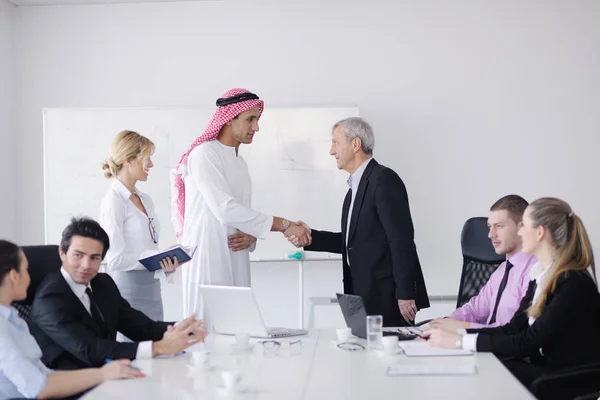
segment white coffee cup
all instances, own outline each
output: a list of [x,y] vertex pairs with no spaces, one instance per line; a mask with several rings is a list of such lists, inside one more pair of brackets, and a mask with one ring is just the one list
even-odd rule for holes
[[398,345],[399,341],[397,336],[384,336],[382,339],[383,349],[386,354],[392,355],[397,353],[398,349]]
[[192,364],[197,367],[205,365],[206,362],[208,357],[208,353],[207,352],[202,350],[203,351],[196,351],[192,352]]
[[221,372],[224,388],[229,391],[234,391],[239,388],[239,384],[241,380],[241,371],[237,370],[225,370]]
[[338,341],[338,342],[343,343],[348,342],[352,336],[352,333],[351,328],[339,328],[341,329],[336,329],[336,333]]
[[250,346],[250,338],[249,334],[245,333],[239,333],[235,335],[236,341],[236,345],[237,349],[241,350],[245,350],[249,348]]

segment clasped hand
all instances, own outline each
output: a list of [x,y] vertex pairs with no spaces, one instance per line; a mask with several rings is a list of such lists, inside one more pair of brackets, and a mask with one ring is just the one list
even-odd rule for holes
[[284,235],[294,246],[299,247],[304,247],[309,245],[312,243],[311,228],[302,221],[295,222],[290,222],[290,225],[284,233]]

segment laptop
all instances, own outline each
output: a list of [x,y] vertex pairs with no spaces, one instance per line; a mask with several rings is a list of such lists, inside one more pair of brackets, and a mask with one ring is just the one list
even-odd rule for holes
[[[348,328],[351,328],[352,334],[359,338],[366,339],[367,335],[366,328],[366,320],[367,314],[362,297],[354,295],[342,294],[337,293],[337,299]],[[383,336],[387,336],[396,335],[401,340],[412,340],[417,338],[420,329],[411,327],[409,328],[400,328],[395,331],[383,331]]]
[[360,338],[366,338],[366,321],[367,313],[362,298],[359,296],[336,293],[336,295],[343,315],[348,328],[351,328],[352,334]]
[[200,285],[200,290],[202,294],[206,309],[209,314],[211,322],[216,333],[230,335],[234,335],[240,333],[246,333],[252,337],[265,338],[275,338],[304,335],[309,332],[304,329],[294,329],[266,327],[251,287],[241,287]]

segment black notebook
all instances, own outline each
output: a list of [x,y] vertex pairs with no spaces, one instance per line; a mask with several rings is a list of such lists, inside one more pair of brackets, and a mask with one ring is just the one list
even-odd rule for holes
[[177,257],[178,262],[181,263],[189,261],[193,256],[197,248],[198,247],[194,247],[186,248],[179,246],[177,246],[154,255],[138,260],[144,267],[150,271],[155,271],[161,269],[160,261],[167,257],[170,257],[172,261],[174,257]]

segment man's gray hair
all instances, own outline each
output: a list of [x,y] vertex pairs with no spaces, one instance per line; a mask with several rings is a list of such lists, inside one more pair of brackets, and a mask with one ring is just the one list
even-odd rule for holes
[[361,139],[362,149],[366,154],[372,155],[375,143],[373,131],[370,125],[364,120],[358,117],[350,117],[337,122],[333,127],[334,131],[338,126],[342,126],[343,133],[349,141],[357,137]]

